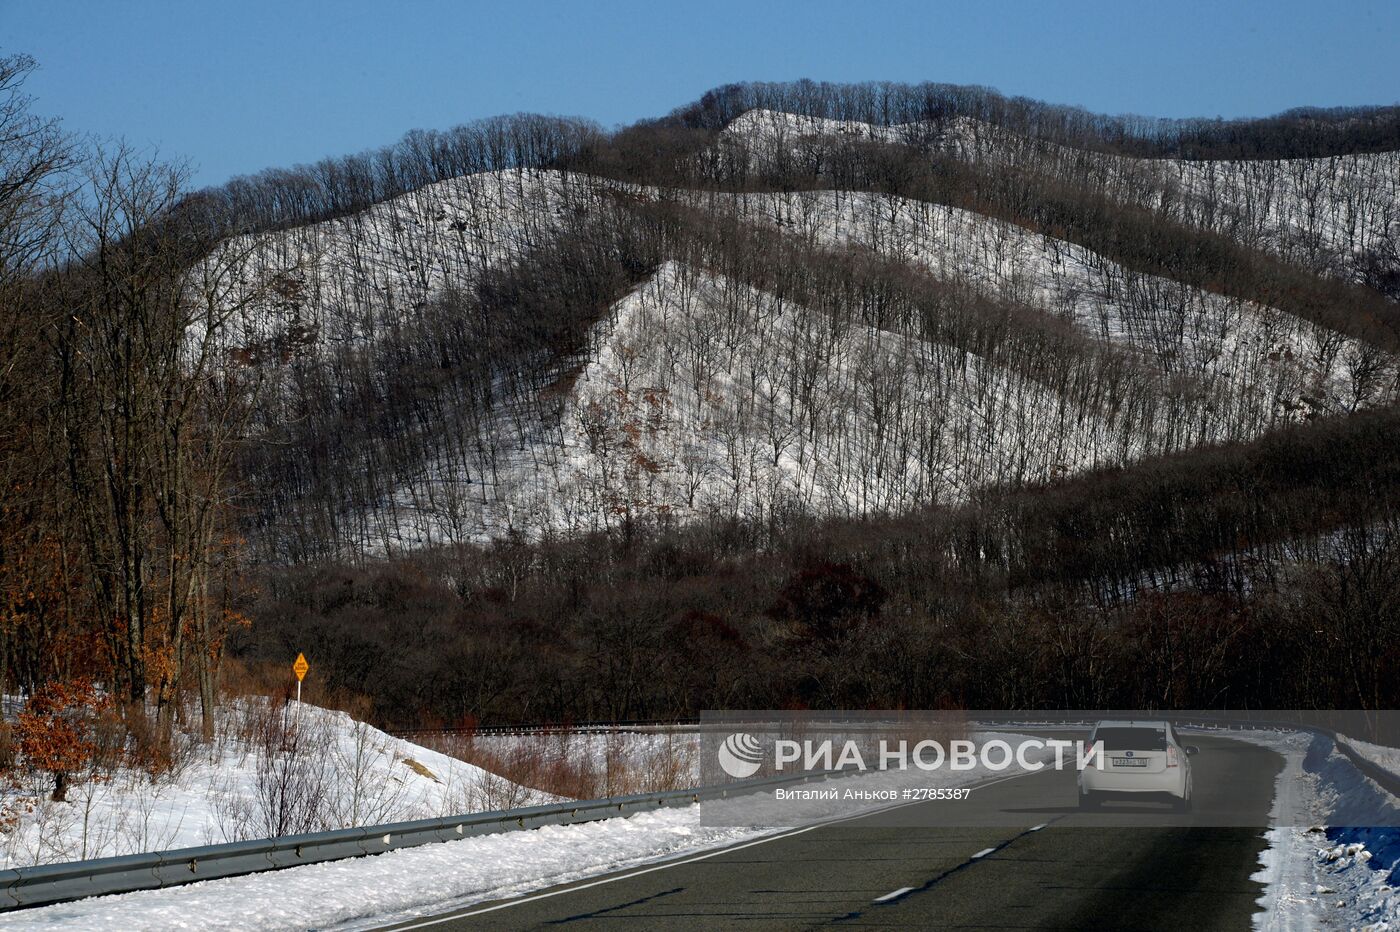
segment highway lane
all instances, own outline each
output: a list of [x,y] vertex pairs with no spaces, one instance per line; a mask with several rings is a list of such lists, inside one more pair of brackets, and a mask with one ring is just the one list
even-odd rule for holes
[[[935,822],[938,813],[897,809],[798,830],[769,839],[557,887],[515,899],[475,905],[454,914],[387,927],[400,930],[520,929],[562,925],[587,928],[692,929],[734,925],[757,929],[806,929],[821,926],[1016,929],[1249,929],[1262,886],[1249,878],[1256,870],[1281,757],[1265,748],[1221,738],[1199,737],[1202,753],[1193,758],[1197,816],[1149,826],[1116,824],[1155,807],[1112,804],[1101,814],[1076,810],[1074,773],[1050,771],[992,782],[976,790],[970,803],[996,816],[984,827],[908,827],[910,822]],[[1188,824],[1227,810],[1240,828],[1214,828]],[[936,801],[918,807],[963,805]]]

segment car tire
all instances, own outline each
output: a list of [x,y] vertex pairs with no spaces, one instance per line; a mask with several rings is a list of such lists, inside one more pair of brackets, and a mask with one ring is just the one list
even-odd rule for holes
[[1175,812],[1183,814],[1192,812],[1193,802],[1188,790],[1188,795],[1180,798],[1174,801],[1174,808]]
[[1086,793],[1081,793],[1079,797],[1079,809],[1089,811],[1100,809],[1102,800],[1098,793],[1088,792]]

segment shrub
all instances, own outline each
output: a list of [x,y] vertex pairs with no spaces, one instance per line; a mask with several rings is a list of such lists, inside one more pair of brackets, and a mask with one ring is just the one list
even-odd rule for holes
[[51,681],[36,690],[19,716],[15,729],[19,753],[24,765],[33,770],[50,773],[54,779],[51,800],[64,802],[69,787],[93,765],[98,749],[98,735],[113,719],[113,704],[110,697],[100,692],[90,681],[82,680]]

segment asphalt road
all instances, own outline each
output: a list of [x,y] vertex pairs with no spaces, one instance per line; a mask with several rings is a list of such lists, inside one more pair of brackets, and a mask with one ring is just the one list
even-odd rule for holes
[[1200,754],[1192,758],[1198,820],[1227,810],[1240,828],[1205,827],[1188,824],[1122,825],[1134,809],[1146,815],[1153,807],[1112,805],[1101,814],[1077,811],[1073,771],[1050,771],[989,783],[972,793],[977,806],[1000,813],[997,822],[1020,821],[1019,826],[909,828],[908,821],[931,822],[930,814],[892,810],[838,823],[824,824],[733,847],[555,887],[516,899],[477,904],[452,914],[387,927],[402,930],[526,929],[560,925],[582,928],[693,929],[739,926],[748,929],[806,929],[822,926],[982,929],[1248,930],[1263,886],[1249,879],[1257,869],[1281,757],[1265,748],[1226,739],[1199,737]]

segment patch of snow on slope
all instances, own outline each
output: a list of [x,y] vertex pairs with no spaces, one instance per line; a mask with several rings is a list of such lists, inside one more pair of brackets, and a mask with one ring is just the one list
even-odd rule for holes
[[641,422],[635,442],[619,445],[647,456],[659,469],[643,469],[641,498],[658,497],[675,510],[761,512],[788,500],[820,513],[851,514],[905,507],[919,502],[959,499],[985,483],[1049,476],[1058,463],[1071,470],[1089,460],[1102,428],[1048,390],[968,352],[814,312],[773,295],[677,264],[667,264],[649,286],[630,297],[599,359],[588,367],[577,388],[574,428],[592,458],[589,478],[604,490],[621,488],[629,478],[628,457],[613,457],[630,420]]
[[[521,168],[450,178],[378,204],[353,215],[284,230],[233,238],[207,264],[235,254],[248,270],[241,287],[225,299],[226,306],[239,309],[222,339],[229,347],[245,347],[289,337],[323,350],[371,343],[447,287],[467,288],[488,270],[498,268],[548,241],[563,220],[594,205],[600,186],[587,176]],[[244,306],[249,295],[269,290],[269,295]]]
[[[596,356],[587,361],[566,403],[555,451],[522,447],[523,469],[502,472],[490,491],[496,515],[507,515],[516,529],[600,530],[635,520],[766,514],[793,507],[826,515],[854,515],[963,499],[986,483],[1044,480],[1099,463],[1118,463],[1139,452],[1113,425],[1028,378],[965,351],[819,313],[741,284],[675,263],[666,263],[656,276],[615,306]],[[400,510],[425,535],[440,535],[451,515]]]
[[899,124],[887,126],[849,120],[838,120],[760,109],[746,112],[731,122],[720,135],[719,145],[732,157],[747,158],[753,171],[771,171],[785,164],[811,169],[818,167],[832,142],[872,142],[910,145],[958,154],[975,152],[976,139],[987,130],[987,126],[961,117],[941,123],[928,122]]
[[1176,281],[1132,271],[1086,248],[960,208],[876,194],[827,191],[742,196],[740,213],[791,233],[816,246],[860,245],[892,259],[923,267],[942,279],[970,284],[981,293],[1038,307],[1107,342],[1129,347],[1162,371],[1201,380],[1204,391],[1220,397],[1219,433],[1201,440],[1223,439],[1240,430],[1251,436],[1279,417],[1295,417],[1313,410],[1348,410],[1385,397],[1381,387],[1393,381],[1394,361],[1385,359],[1376,373],[1377,353],[1355,340],[1273,308],[1210,293]]

